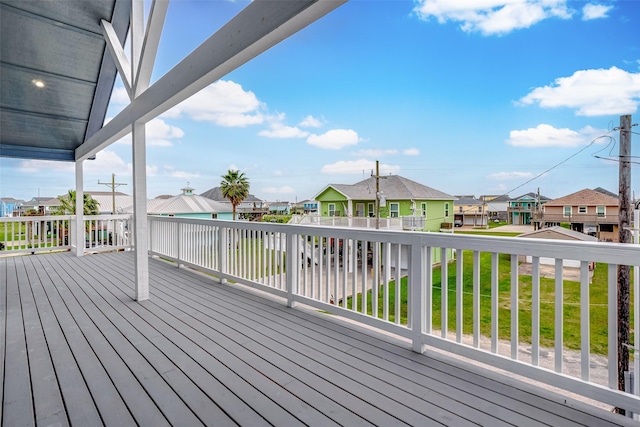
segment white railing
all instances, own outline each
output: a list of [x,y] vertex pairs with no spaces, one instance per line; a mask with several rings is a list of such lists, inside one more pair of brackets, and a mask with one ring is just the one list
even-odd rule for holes
[[381,218],[377,221],[375,217],[361,217],[339,216],[324,217],[317,215],[305,215],[294,218],[295,224],[302,225],[316,225],[330,227],[346,227],[355,228],[376,229],[377,224],[380,229],[399,230],[403,230],[403,219],[399,217],[397,218]]
[[[558,387],[598,401],[640,413],[640,398],[617,390],[617,265],[640,265],[640,246],[620,244],[409,232],[158,217],[149,217],[149,253],[208,272],[224,280],[246,284],[286,298],[289,306],[302,303],[411,339],[415,352],[431,347],[447,351]],[[592,362],[599,358],[605,359],[604,381],[592,377]],[[580,261],[576,280],[564,277],[573,271],[563,265],[563,259]],[[576,370],[570,368],[564,356],[572,350],[579,360]],[[554,259],[552,278],[545,277],[548,259]],[[564,331],[580,335],[577,340],[564,339]],[[637,306],[632,308],[632,318],[640,315]],[[522,263],[529,257],[531,264]]]
[[[61,250],[68,250],[75,246],[75,216],[65,215],[58,216],[39,216],[0,218],[0,255],[43,252]],[[98,216],[84,216],[85,228],[85,237],[80,239],[85,248],[85,252],[95,252],[99,251],[130,248],[132,244],[130,229],[130,215],[98,215]]]

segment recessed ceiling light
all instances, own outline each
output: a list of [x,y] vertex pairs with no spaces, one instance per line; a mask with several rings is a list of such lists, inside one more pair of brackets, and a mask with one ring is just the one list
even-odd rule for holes
[[32,82],[36,87],[41,88],[45,87],[45,85],[43,81],[36,79],[35,78]]

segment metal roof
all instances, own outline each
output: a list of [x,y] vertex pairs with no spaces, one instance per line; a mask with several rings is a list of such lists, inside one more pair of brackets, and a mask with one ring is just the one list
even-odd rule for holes
[[116,76],[116,67],[108,50],[100,23],[102,19],[111,22],[119,39],[124,40],[128,30],[131,11],[131,0],[67,0],[63,1],[23,0],[0,0],[0,122],[0,156],[17,158],[74,161],[76,148],[102,127]]
[[[451,195],[403,177],[398,175],[389,175],[379,177],[379,188],[388,200],[408,200],[412,199],[421,200],[455,200],[456,198]],[[331,187],[343,194],[346,197],[353,200],[376,200],[376,177],[371,177],[354,184],[330,184],[314,197],[316,198],[328,188]]]

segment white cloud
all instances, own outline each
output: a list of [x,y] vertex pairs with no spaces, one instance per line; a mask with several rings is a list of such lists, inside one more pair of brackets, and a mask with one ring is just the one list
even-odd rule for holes
[[506,34],[514,30],[528,28],[541,21],[550,18],[556,18],[567,19],[571,17],[572,11],[566,6],[566,0],[477,0],[473,1],[463,0],[418,0],[414,10],[420,19],[427,20],[433,17],[441,24],[450,21],[460,23],[460,28],[466,32],[480,32],[485,35]]
[[196,172],[190,172],[177,170],[173,166],[165,165],[163,169],[164,174],[174,178],[184,179],[186,180],[196,178],[200,176],[200,173]]
[[356,131],[349,129],[333,129],[321,135],[311,134],[306,141],[311,145],[326,149],[337,150],[352,145],[356,145],[360,140]]
[[109,178],[112,173],[116,175],[132,175],[132,164],[126,162],[117,154],[113,151],[109,150],[102,150],[96,154],[96,159],[91,161],[84,162],[84,171],[85,175],[107,174]]
[[270,187],[264,187],[262,190],[263,193],[270,194],[292,194],[296,193],[294,188],[290,186],[286,186],[278,187],[268,186]]
[[416,148],[410,148],[408,149],[404,149],[403,151],[403,155],[410,156],[416,156],[420,155],[420,150]]
[[[376,165],[374,161],[363,159],[351,161],[339,161],[333,164],[325,165],[321,168],[321,173],[326,174],[362,174],[363,171],[367,172],[375,170]],[[379,167],[381,175],[386,175],[392,173],[396,173],[400,170],[400,166],[384,164],[380,164]]]
[[[181,139],[184,135],[184,131],[178,127],[169,124],[159,118],[155,118],[148,122],[145,128],[146,134],[146,140],[147,146],[169,147],[174,145],[175,140]],[[117,144],[131,144],[131,134],[129,134],[115,142]]]
[[519,172],[516,171],[512,172],[501,172],[493,173],[487,176],[487,179],[492,180],[507,180],[524,179],[533,177],[533,174],[529,172]]
[[[239,169],[235,164],[231,164],[229,165],[227,170],[232,171],[239,171]],[[225,173],[226,175],[226,172]]]
[[602,18],[606,18],[608,12],[614,7],[605,5],[589,3],[584,6],[582,11],[583,15],[583,20],[589,20]]
[[274,170],[273,173],[274,176],[282,176],[285,174],[282,171],[278,170]]
[[506,141],[507,144],[520,147],[531,147],[535,148],[544,147],[574,147],[590,143],[593,139],[605,134],[605,130],[596,129],[592,127],[588,126],[576,131],[566,128],[556,128],[547,124],[540,124],[535,128],[531,128],[524,130],[514,130],[510,132],[510,137]]
[[554,84],[533,89],[529,94],[520,99],[520,103],[529,105],[535,103],[544,108],[551,108],[566,107],[576,109],[576,115],[585,116],[618,115],[636,113],[640,99],[640,73],[631,73],[615,67],[607,69],[594,69],[577,71],[570,77],[557,78]]
[[110,101],[111,103],[116,105],[125,106],[129,104],[130,100],[125,88],[122,86],[116,86],[113,91]]
[[313,116],[309,115],[303,119],[299,124],[300,127],[305,127],[318,128],[320,127],[325,123],[321,120],[313,117]]
[[242,86],[232,81],[219,80],[184,101],[163,114],[163,117],[176,117],[187,116],[197,121],[209,121],[224,127],[244,127],[249,125],[260,124],[264,122],[265,118],[261,111],[264,106],[253,92],[244,90]]
[[74,173],[75,169],[74,163],[70,162],[65,162],[41,160],[24,160],[19,163],[18,168],[20,172],[27,173],[40,173],[46,171],[51,172]]
[[391,155],[396,155],[399,153],[397,149],[362,149],[352,153],[352,155],[360,157],[383,157]]
[[275,122],[270,125],[270,129],[266,129],[259,132],[258,131],[258,135],[269,138],[303,138],[309,136],[309,132],[300,129],[296,127],[287,126],[281,123]]

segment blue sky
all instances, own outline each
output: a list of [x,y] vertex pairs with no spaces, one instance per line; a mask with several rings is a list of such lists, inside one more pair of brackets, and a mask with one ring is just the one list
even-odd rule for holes
[[[329,183],[353,183],[370,176],[376,160],[380,160],[381,174],[398,174],[453,195],[509,194],[513,197],[539,189],[544,196],[555,198],[586,188],[602,187],[617,192],[618,162],[606,159],[618,154],[620,114],[633,114],[632,123],[640,122],[640,1],[483,0],[351,1],[147,124],[148,195],[177,194],[187,183],[199,193],[220,184],[220,178],[230,167],[244,172],[251,182],[251,193],[269,201],[300,201],[312,197]],[[178,0],[170,4],[154,74],[156,80],[247,4],[243,1]],[[0,196],[27,199],[39,195],[58,196],[74,186],[73,164],[0,158]],[[127,137],[98,153],[96,160],[85,162],[85,190],[109,190],[97,181],[108,181],[114,172],[123,192],[132,194],[130,141]],[[108,116],[113,117],[125,106],[128,98],[118,82]],[[640,196],[640,167],[632,166],[632,188]],[[637,133],[632,136],[632,155],[640,156]]]

